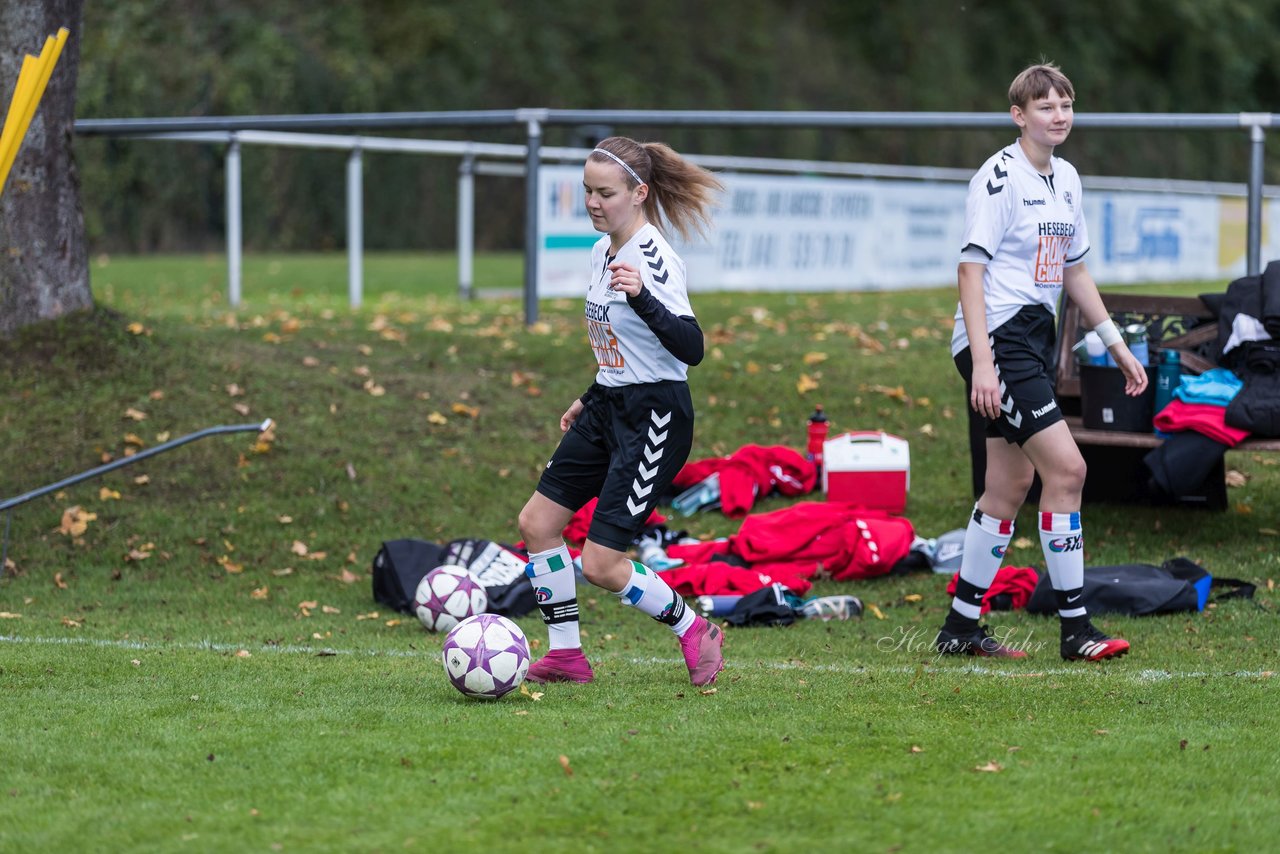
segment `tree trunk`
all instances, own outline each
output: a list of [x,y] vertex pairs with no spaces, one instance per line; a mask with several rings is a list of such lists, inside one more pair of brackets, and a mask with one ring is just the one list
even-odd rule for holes
[[39,55],[46,38],[65,25],[71,32],[29,127],[4,187],[0,189],[0,336],[7,337],[26,325],[92,306],[79,180],[72,149],[83,0],[2,0],[0,10],[0,121],[5,115],[17,81],[24,54]]

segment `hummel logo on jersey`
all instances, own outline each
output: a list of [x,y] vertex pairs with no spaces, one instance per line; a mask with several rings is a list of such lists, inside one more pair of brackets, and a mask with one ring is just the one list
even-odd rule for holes
[[1004,180],[1008,174],[1007,170],[1001,169],[1000,165],[996,164],[993,169],[995,180],[1001,182],[998,184],[993,181],[988,181],[987,188],[989,195],[996,195],[1004,189]]
[[648,262],[648,266],[654,271],[653,280],[659,284],[665,284],[669,277],[669,271],[664,269],[664,259],[660,256],[654,261]]
[[651,258],[657,254],[658,251],[657,242],[651,239],[648,243],[642,244],[640,248],[645,256]]
[[1051,401],[1040,409],[1032,409],[1032,413],[1033,417],[1038,418],[1058,407],[1056,401]]
[[1083,548],[1082,535],[1074,535],[1051,540],[1048,545],[1051,552],[1062,553],[1080,550]]
[[1042,198],[1038,199],[1028,199],[1024,198],[1022,201],[1025,206],[1042,206],[1046,205],[1046,200]]

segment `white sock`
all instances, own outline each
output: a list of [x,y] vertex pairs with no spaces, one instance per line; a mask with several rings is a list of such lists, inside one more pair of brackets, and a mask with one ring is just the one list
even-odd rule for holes
[[981,512],[976,505],[966,530],[960,568],[952,610],[962,617],[976,621],[981,617],[982,600],[990,587],[1003,560],[1014,529],[1013,520],[1003,520]]
[[686,607],[683,599],[652,570],[635,561],[631,561],[633,572],[625,587],[616,593],[622,603],[633,607],[669,626],[678,637],[682,637],[694,624],[696,615],[693,609]]
[[1083,602],[1083,581],[1084,561],[1082,528],[1079,512],[1055,513],[1041,511],[1040,516],[1040,536],[1046,565],[1058,605],[1060,618],[1067,619],[1084,617],[1088,614]]
[[563,649],[575,649],[581,647],[578,603],[576,597],[576,582],[572,559],[564,544],[554,549],[530,554],[525,573],[534,589],[538,605],[548,629],[550,650]]

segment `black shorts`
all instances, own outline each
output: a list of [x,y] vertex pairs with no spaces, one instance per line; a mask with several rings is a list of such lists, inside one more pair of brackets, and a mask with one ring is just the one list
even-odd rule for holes
[[[989,335],[997,376],[1001,386],[1001,416],[994,420],[986,419],[985,434],[988,438],[1002,437],[1008,442],[1023,445],[1031,436],[1064,419],[1054,395],[1055,350],[1056,336],[1054,316],[1045,307],[1035,305],[1025,307]],[[970,349],[966,348],[955,356],[955,363],[965,382],[967,397],[971,391],[972,357]]]
[[583,411],[564,436],[542,474],[536,490],[554,502],[576,512],[593,497],[600,498],[586,539],[625,552],[644,525],[659,497],[664,494],[688,458],[693,438],[694,412],[687,383],[681,380],[616,387],[594,386]]

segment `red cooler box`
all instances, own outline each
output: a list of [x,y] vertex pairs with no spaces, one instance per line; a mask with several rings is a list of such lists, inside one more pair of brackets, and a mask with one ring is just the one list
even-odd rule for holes
[[830,438],[824,444],[822,487],[828,500],[857,504],[898,514],[904,512],[909,486],[909,445],[906,439],[879,431],[853,431]]

